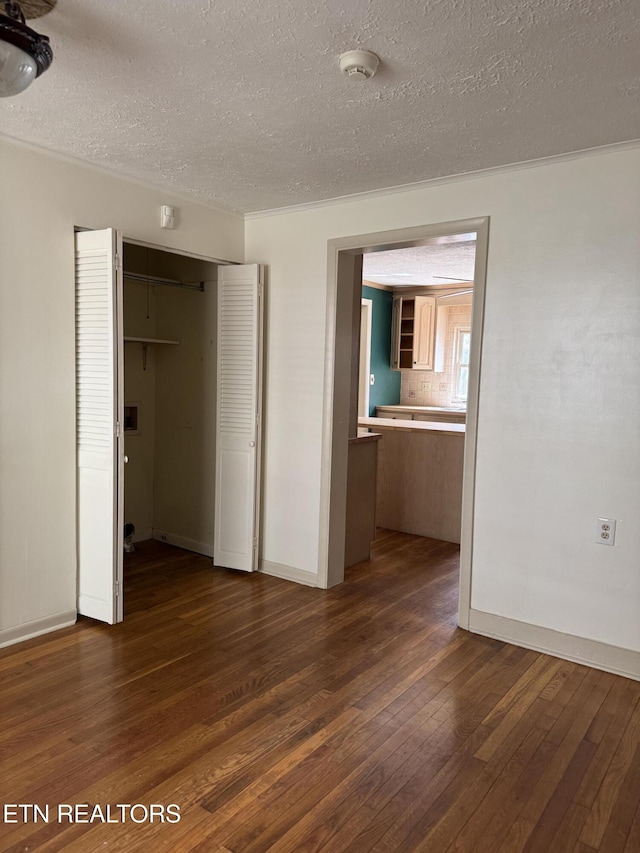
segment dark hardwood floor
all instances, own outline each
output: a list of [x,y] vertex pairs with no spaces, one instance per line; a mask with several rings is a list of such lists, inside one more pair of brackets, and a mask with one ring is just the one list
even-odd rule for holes
[[[0,802],[50,806],[50,821],[0,823],[0,851],[126,851],[230,853],[343,853],[519,853],[638,853],[640,849],[640,683],[464,632],[456,627],[458,549],[448,543],[381,531],[372,560],[348,570],[345,584],[325,592],[273,578],[210,568],[210,560],[156,542],[143,543],[126,561],[125,623],[110,628],[81,618],[76,626],[0,651]],[[57,823],[57,804],[179,804],[181,822]]]

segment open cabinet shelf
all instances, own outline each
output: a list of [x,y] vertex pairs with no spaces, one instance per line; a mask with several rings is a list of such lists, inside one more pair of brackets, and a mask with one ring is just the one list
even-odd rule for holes
[[408,296],[394,295],[393,300],[391,369],[396,370],[416,369],[423,370],[433,370],[433,363],[435,314],[435,298],[431,296]]

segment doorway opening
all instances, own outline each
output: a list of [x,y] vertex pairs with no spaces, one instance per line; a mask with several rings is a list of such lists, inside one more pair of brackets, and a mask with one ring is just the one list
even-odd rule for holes
[[[379,258],[397,250],[411,250],[430,245],[474,243],[473,275],[470,280],[466,272],[438,273],[449,278],[421,283],[434,289],[428,295],[412,286],[392,301],[401,315],[395,317],[395,334],[391,348],[400,363],[395,365],[408,400],[419,399],[425,407],[434,402],[430,395],[436,378],[448,368],[447,379],[437,383],[437,408],[449,408],[461,412],[466,401],[466,424],[459,425],[464,445],[462,457],[460,542],[461,552],[460,587],[458,620],[461,627],[467,627],[470,602],[477,420],[489,220],[485,217],[387,232],[361,235],[330,241],[328,245],[328,298],[327,365],[325,392],[320,554],[319,559],[323,586],[330,587],[344,580],[345,527],[349,441],[357,436],[358,422],[367,427],[358,416],[358,389],[363,384],[358,362],[360,312],[356,308],[362,296],[362,270],[371,256]],[[447,329],[455,302],[461,309],[469,296],[463,290],[473,290],[473,303],[470,318]],[[415,341],[408,336],[417,334],[417,322],[426,333],[429,345],[420,350],[425,340],[424,334]],[[429,426],[424,423],[409,432],[415,434]],[[395,269],[381,275],[389,276],[408,271]],[[445,334],[437,335],[438,315]],[[440,431],[436,426],[430,430],[435,437]],[[346,344],[356,336],[357,346]],[[403,298],[407,309],[402,317]],[[447,413],[424,412],[433,416]],[[413,390],[417,398],[407,396]]]
[[460,544],[463,467],[476,241],[475,232],[434,238],[419,246],[364,253],[362,295],[371,298],[375,317],[374,334],[370,346],[373,363],[370,405],[365,416],[360,415],[357,426],[380,433],[377,457],[376,523],[379,528]]

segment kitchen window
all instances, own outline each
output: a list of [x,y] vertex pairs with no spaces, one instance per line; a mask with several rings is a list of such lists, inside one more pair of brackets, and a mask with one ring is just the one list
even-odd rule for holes
[[454,383],[452,400],[460,402],[467,402],[469,372],[470,348],[471,333],[470,328],[456,327],[454,341]]

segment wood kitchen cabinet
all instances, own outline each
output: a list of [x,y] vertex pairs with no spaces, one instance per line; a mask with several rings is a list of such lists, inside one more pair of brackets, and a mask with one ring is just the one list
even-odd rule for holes
[[432,370],[434,357],[436,298],[431,296],[414,296],[406,297],[398,295],[393,297],[392,330],[391,368],[395,370],[409,369]]
[[405,420],[413,420],[415,414],[402,410],[398,410],[398,407],[382,407],[378,406],[376,409],[376,417],[383,418]]
[[398,405],[392,405],[388,406],[380,406],[376,407],[376,417],[380,418],[421,421],[455,423],[466,423],[466,411],[448,408],[424,406]]
[[465,434],[458,432],[445,432],[447,425],[443,424],[443,431],[414,429],[409,423],[406,427],[375,427],[382,436],[378,458],[376,520],[379,527],[456,543],[460,543],[464,448]]
[[413,419],[417,421],[455,423],[466,424],[466,412],[453,412],[439,413],[435,412],[419,413],[417,412],[413,415]]

